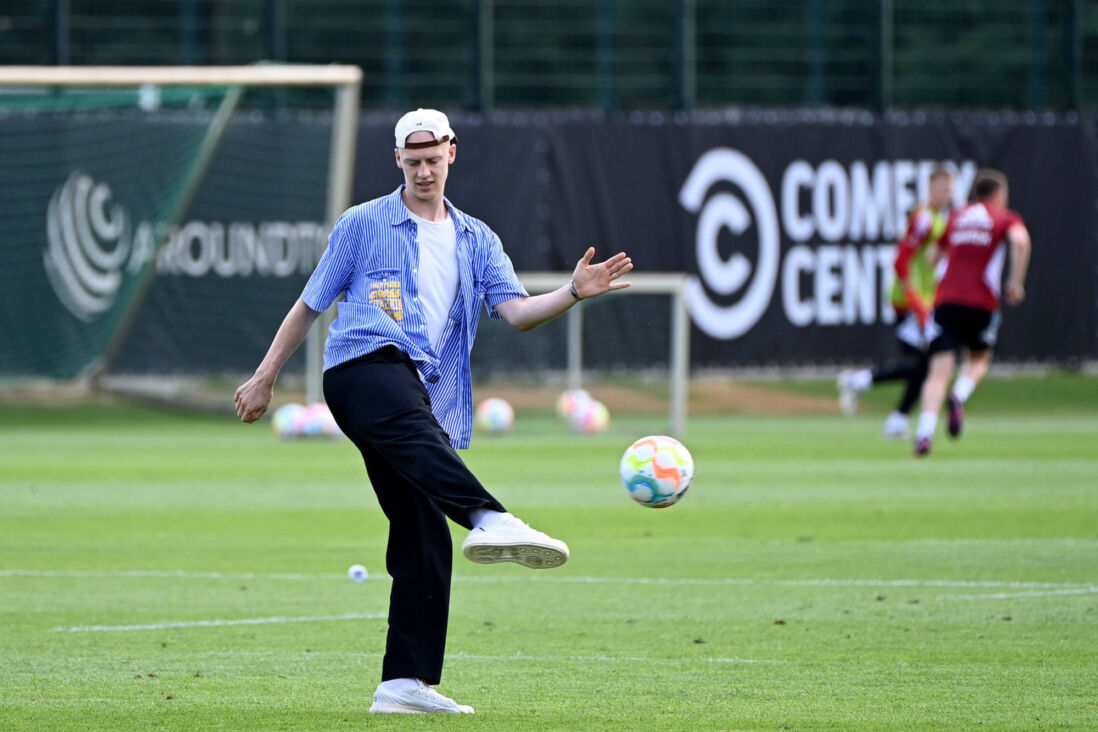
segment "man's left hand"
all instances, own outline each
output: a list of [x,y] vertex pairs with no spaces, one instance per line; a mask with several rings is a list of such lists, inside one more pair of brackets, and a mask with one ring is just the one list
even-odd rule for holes
[[633,269],[632,261],[624,252],[620,252],[600,263],[592,264],[596,249],[590,246],[577,264],[573,274],[573,282],[578,293],[584,299],[598,296],[610,291],[629,287],[631,283],[627,282],[616,282],[619,278]]

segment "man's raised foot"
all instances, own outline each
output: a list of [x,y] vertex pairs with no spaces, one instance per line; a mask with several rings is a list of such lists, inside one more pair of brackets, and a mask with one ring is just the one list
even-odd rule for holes
[[569,557],[569,550],[565,543],[532,528],[509,513],[502,513],[472,530],[461,546],[464,556],[475,563],[487,564],[503,562],[515,562],[530,568],[541,569],[557,567],[565,563]]

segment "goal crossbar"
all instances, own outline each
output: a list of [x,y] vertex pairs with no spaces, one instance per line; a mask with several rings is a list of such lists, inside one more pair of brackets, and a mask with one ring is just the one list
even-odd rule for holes
[[347,65],[269,64],[239,66],[170,67],[166,66],[0,66],[0,86],[127,86],[137,84],[172,86],[201,85],[287,86],[339,86],[361,84],[362,71],[359,67]]

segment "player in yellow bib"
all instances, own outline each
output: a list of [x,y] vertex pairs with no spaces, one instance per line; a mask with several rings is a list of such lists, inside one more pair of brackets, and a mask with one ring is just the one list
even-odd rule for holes
[[906,382],[896,409],[885,419],[884,434],[888,438],[905,439],[909,436],[908,419],[911,410],[919,397],[928,366],[925,331],[937,288],[936,245],[946,229],[948,209],[952,200],[953,176],[947,168],[937,167],[930,175],[928,201],[910,214],[906,234],[899,243],[894,266],[896,277],[889,296],[898,322],[895,333],[901,350],[901,358],[872,368],[840,373],[838,383],[841,409],[850,416],[856,412],[861,395],[875,384],[898,380]]

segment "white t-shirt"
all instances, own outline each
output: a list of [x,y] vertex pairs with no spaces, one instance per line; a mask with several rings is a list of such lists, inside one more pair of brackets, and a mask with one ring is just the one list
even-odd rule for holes
[[456,251],[456,233],[453,221],[448,212],[444,222],[431,222],[411,214],[418,227],[419,258],[418,279],[419,295],[427,326],[430,344],[437,353],[457,294],[459,282],[459,270]]

